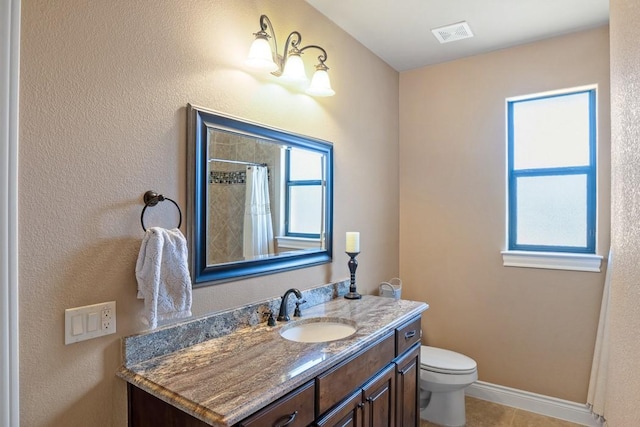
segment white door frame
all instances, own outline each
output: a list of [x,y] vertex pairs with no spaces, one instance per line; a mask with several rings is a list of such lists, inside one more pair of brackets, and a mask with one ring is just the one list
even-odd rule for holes
[[0,0],[0,226],[0,425],[14,427],[19,427],[19,405],[18,290],[18,115],[20,24],[20,0]]

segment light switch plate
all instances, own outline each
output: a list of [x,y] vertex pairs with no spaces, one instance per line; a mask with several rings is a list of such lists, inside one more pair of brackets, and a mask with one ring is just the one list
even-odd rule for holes
[[87,322],[87,332],[94,332],[99,329],[98,328],[100,322],[99,322],[101,318],[99,313],[95,312],[92,312],[88,314]]
[[69,344],[106,335],[112,334],[116,332],[116,305],[115,301],[102,303],[68,309],[65,310],[65,344]]

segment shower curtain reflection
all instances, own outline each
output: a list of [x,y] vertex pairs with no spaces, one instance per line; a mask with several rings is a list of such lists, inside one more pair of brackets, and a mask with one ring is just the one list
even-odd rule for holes
[[274,253],[274,238],[269,193],[268,168],[263,166],[247,166],[246,171],[246,187],[243,244],[243,255],[245,260],[254,259]]

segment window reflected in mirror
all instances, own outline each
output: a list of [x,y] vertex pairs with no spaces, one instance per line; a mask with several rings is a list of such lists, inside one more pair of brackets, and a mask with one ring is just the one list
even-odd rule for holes
[[285,156],[285,177],[286,193],[285,229],[284,236],[305,238],[318,242],[323,232],[323,208],[324,188],[323,165],[324,159],[322,155],[316,152],[293,148],[286,151]]

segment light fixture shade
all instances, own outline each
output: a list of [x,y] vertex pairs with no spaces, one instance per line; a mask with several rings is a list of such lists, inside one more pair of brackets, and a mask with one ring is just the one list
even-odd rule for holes
[[278,70],[278,65],[274,62],[271,47],[267,38],[261,36],[257,36],[250,48],[249,54],[245,61],[245,65],[253,69],[261,71],[272,72]]
[[335,95],[335,91],[331,88],[330,79],[328,73],[325,69],[320,69],[316,70],[312,78],[311,83],[306,92],[308,94],[314,96],[319,96],[324,97],[331,96]]
[[300,54],[294,53],[290,53],[286,61],[283,72],[281,78],[287,82],[292,83],[304,83],[308,82],[308,78],[306,74],[305,67]]

